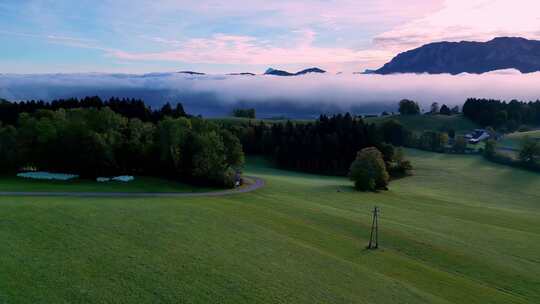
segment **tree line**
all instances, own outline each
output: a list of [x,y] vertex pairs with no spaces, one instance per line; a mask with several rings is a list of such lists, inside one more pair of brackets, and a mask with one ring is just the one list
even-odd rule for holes
[[246,124],[229,126],[230,130],[240,138],[246,153],[265,155],[272,157],[276,164],[283,168],[315,173],[338,175],[347,175],[351,165],[360,150],[370,147],[375,147],[385,154],[393,154],[393,146],[401,146],[405,143],[408,132],[402,125],[392,120],[379,126],[367,123],[360,117],[347,113],[330,116],[322,115],[313,122],[301,122],[269,123],[261,122],[257,123],[247,122]]
[[157,122],[161,120],[165,117],[171,117],[175,118],[188,116],[181,103],[177,103],[174,107],[168,102],[160,108],[155,110],[146,105],[144,101],[140,99],[117,98],[113,97],[105,101],[96,95],[91,97],[62,99],[58,99],[47,102],[40,100],[35,100],[23,101],[14,103],[0,98],[0,121],[7,125],[13,125],[17,124],[20,113],[34,113],[39,110],[52,110],[86,108],[92,108],[101,109],[106,107],[118,114],[129,119],[136,118],[144,122]]
[[157,121],[147,121],[122,115],[107,106],[67,109],[61,108],[56,110],[44,109],[20,113],[15,124],[11,125],[7,124],[0,125],[0,169],[2,173],[14,172],[24,167],[56,172],[73,173],[86,177],[110,176],[123,174],[144,175],[171,178],[194,184],[233,186],[244,161],[244,156],[241,144],[238,138],[230,132],[207,120],[196,117],[177,117],[166,115]]
[[248,109],[240,108],[234,108],[232,112],[232,116],[240,118],[246,118],[255,119],[256,117],[256,110],[253,108],[246,108]]
[[[398,112],[402,115],[421,115],[421,110],[419,104],[415,101],[407,99],[404,99],[399,102],[398,107]],[[450,116],[451,115],[459,114],[460,111],[457,105],[451,108],[444,104],[441,107],[438,102],[433,102],[430,107],[428,114],[436,115],[437,114]],[[384,113],[388,115],[385,111]]]
[[493,99],[483,99],[469,98],[463,106],[462,111],[465,117],[483,126],[491,126],[502,131],[512,132],[519,129],[523,125],[536,125],[540,124],[540,101],[530,102],[525,102],[514,100],[509,102]]

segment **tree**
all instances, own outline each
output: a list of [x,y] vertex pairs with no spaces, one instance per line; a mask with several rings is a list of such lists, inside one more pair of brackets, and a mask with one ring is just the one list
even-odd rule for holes
[[375,191],[379,189],[386,189],[389,181],[389,177],[383,157],[382,153],[377,149],[373,147],[365,148],[358,152],[357,157],[351,165],[349,175],[350,178],[354,183],[356,189],[362,191]]
[[526,136],[521,144],[521,145],[519,153],[519,158],[522,162],[530,164],[532,163],[536,163],[540,158],[540,143],[530,138],[530,137]]
[[417,102],[411,100],[405,99],[404,99],[399,102],[399,110],[398,110],[401,115],[416,115],[420,114],[420,108]]
[[244,164],[245,159],[240,140],[229,131],[227,130],[222,130],[221,133],[222,140],[224,144],[225,151],[226,163],[234,169],[237,170],[241,168]]
[[439,113],[439,104],[437,102],[433,102],[431,105],[430,110],[430,114],[434,115]]
[[405,127],[398,121],[394,119],[385,122],[381,125],[383,136],[384,141],[390,143],[395,146],[402,146],[405,144],[406,138],[407,133]]
[[488,158],[490,158],[494,157],[496,153],[496,149],[497,143],[495,140],[491,139],[490,139],[486,141],[484,149],[484,156]]
[[383,159],[387,164],[393,161],[394,159],[395,150],[393,145],[385,143],[381,143],[378,147],[378,149],[381,153],[383,157]]
[[181,176],[185,173],[183,163],[188,156],[185,155],[188,140],[191,133],[192,126],[191,121],[186,118],[180,118],[174,119],[166,116],[158,125],[160,159],[163,164],[163,170],[173,171],[172,175],[177,175]]
[[155,125],[147,122],[143,122],[137,118],[130,120],[123,132],[124,139],[123,140],[122,146],[117,152],[118,161],[123,172],[133,174],[138,174],[142,172],[150,172],[157,164],[148,162],[149,158],[158,160],[159,156],[156,152],[157,147],[156,140],[157,133]]
[[439,113],[442,115],[452,115],[452,111],[450,109],[447,105],[443,104],[443,105],[440,109]]
[[386,165],[389,173],[391,177],[401,177],[406,176],[411,174],[413,168],[411,162],[404,157],[403,149],[399,148],[395,150],[392,161]]
[[477,99],[471,98],[467,100],[463,106],[463,112],[464,116],[483,126],[493,126],[510,131],[517,129],[520,125],[525,124],[535,125],[540,124],[540,100],[533,102],[522,102],[515,100],[508,102],[509,103],[500,100],[488,99]]
[[255,119],[256,117],[256,112],[254,108],[245,109],[237,108],[232,111],[232,113],[234,117],[245,118]]
[[17,170],[17,160],[18,156],[17,143],[17,130],[13,126],[9,126],[3,127],[0,124],[0,170],[3,172],[9,172]]
[[507,123],[508,119],[508,115],[506,111],[502,110],[503,111],[498,111],[495,115],[495,120],[494,125],[497,127],[501,127],[505,125]]
[[217,184],[223,184],[223,179],[227,172],[228,166],[226,162],[225,151],[225,146],[219,135],[215,132],[195,134],[193,142],[194,153],[193,154],[193,169],[192,173],[195,178],[208,181]]
[[[182,108],[178,106],[174,110],[169,106],[164,106],[164,111],[155,113],[173,113],[156,123],[152,121],[144,122],[138,118],[126,119],[127,115],[135,115],[131,110],[142,109],[135,100],[133,108],[121,108],[122,101],[113,98],[106,106],[97,98],[86,98],[81,101],[75,99],[55,103],[50,106],[61,107],[57,110],[43,110],[44,104],[30,103],[31,113],[22,112],[16,126],[0,127],[0,173],[10,172],[29,165],[45,171],[72,173],[89,178],[127,174],[125,173],[168,177],[191,183],[214,184],[234,186],[238,171],[244,163],[244,155],[239,140],[235,135],[216,124],[202,118],[188,117],[171,118],[183,114]],[[108,107],[118,107],[127,114],[120,114]],[[83,104],[86,108],[70,108],[64,111],[64,106],[69,107]]]
[[464,137],[463,136],[459,136],[455,138],[455,139],[453,147],[454,152],[459,153],[464,153],[466,149],[467,145],[467,143]]
[[420,138],[420,147],[423,149],[436,152],[442,152],[449,140],[448,135],[444,132],[424,131]]
[[174,112],[174,116],[175,118],[182,117],[187,117],[187,113],[186,113],[182,104],[183,103],[177,103]]

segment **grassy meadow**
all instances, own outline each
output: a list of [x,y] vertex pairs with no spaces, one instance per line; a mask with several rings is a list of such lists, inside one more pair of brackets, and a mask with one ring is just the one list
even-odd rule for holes
[[129,193],[138,192],[146,192],[150,193],[163,192],[203,192],[217,190],[217,188],[203,187],[195,187],[175,181],[160,178],[136,176],[134,180],[128,183],[113,181],[100,183],[94,180],[84,179],[76,179],[65,181],[51,181],[30,179],[13,176],[0,176],[0,192],[5,191],[26,192],[24,191],[41,192],[125,192]]
[[[223,197],[112,199],[0,197],[0,303],[505,303],[540,303],[540,175],[490,163],[477,156],[446,155],[406,150],[416,169],[415,176],[391,182],[390,191],[378,193],[355,193],[346,178],[317,176],[274,169],[261,159],[249,159],[247,173],[265,178],[267,186],[254,192]],[[380,249],[372,252],[365,249],[369,238],[370,212],[374,205],[381,207],[380,232]]]
[[500,141],[499,146],[509,148],[515,149],[519,149],[521,145],[521,144],[526,137],[531,138],[529,139],[540,141],[540,130],[534,130],[536,131],[521,132],[517,132],[509,134],[504,136],[504,138]]

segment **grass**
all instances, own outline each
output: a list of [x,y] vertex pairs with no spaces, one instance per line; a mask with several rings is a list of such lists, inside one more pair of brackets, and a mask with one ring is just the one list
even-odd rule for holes
[[[168,199],[124,199],[0,197],[0,303],[437,303],[540,303],[540,175],[486,162],[481,157],[437,154],[407,150],[416,168],[415,176],[394,181],[389,191],[378,193],[355,193],[346,179],[287,172],[271,168],[262,159],[250,159],[248,173],[265,178],[268,186],[255,192],[224,197]],[[381,207],[380,231],[381,249],[374,251],[364,250],[369,238],[370,212],[374,205]]]
[[78,179],[67,181],[50,181],[29,179],[12,176],[0,176],[0,191],[33,192],[148,192],[152,193],[161,192],[203,192],[217,190],[216,188],[202,187],[196,187],[175,181],[151,177],[136,177],[134,181],[126,183],[120,182],[114,182],[99,183],[93,180],[83,179]]
[[540,141],[540,130],[534,130],[536,131],[521,132],[517,132],[506,135],[500,142],[499,145],[503,147],[515,149],[519,149],[521,144],[523,140],[527,137],[534,140]]
[[445,115],[412,115],[408,116],[396,115],[395,116],[375,117],[365,119],[369,122],[378,123],[376,124],[382,123],[391,119],[395,119],[404,125],[408,129],[414,132],[422,132],[427,130],[442,131],[447,131],[451,129],[455,130],[457,134],[465,134],[478,127],[477,125],[462,115],[453,115],[449,116]]

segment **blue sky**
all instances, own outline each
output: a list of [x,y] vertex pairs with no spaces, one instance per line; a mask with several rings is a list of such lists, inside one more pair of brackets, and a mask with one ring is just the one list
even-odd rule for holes
[[502,35],[523,36],[534,39],[540,37],[539,4],[530,0],[419,0],[401,1],[379,0],[344,0],[250,1],[232,0],[226,1],[204,0],[197,1],[147,0],[0,0],[0,73],[51,73],[106,72],[139,73],[165,71],[194,70],[212,73],[239,72],[261,72],[270,67],[295,70],[306,67],[317,66],[333,71],[349,72],[378,67],[398,52],[430,42],[442,40],[485,40]]

